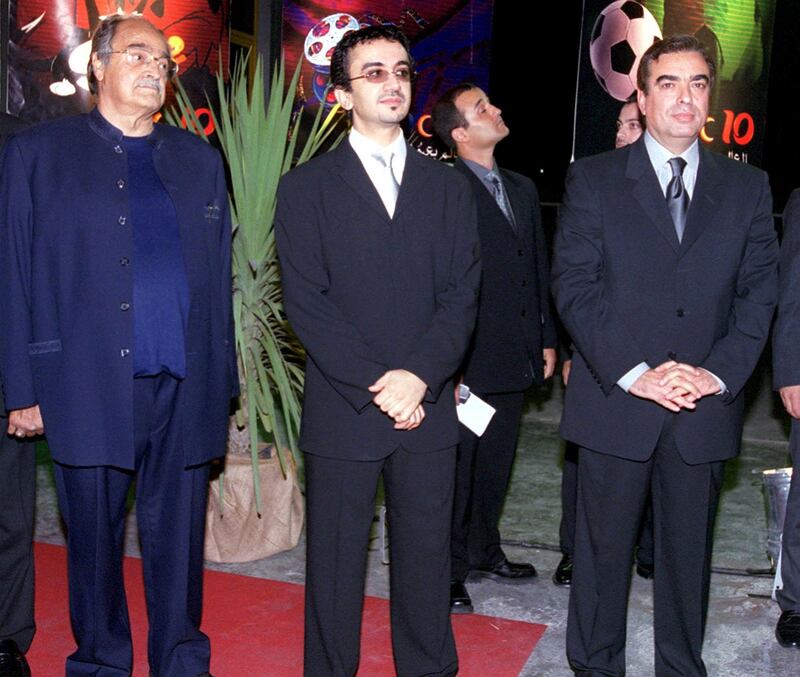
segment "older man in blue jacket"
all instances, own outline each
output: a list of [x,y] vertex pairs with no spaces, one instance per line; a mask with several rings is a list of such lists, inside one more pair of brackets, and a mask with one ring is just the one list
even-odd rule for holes
[[8,432],[21,438],[45,432],[52,451],[59,503],[67,528],[71,622],[79,648],[67,659],[66,675],[128,675],[132,668],[131,640],[122,576],[125,499],[134,478],[150,628],[148,648],[151,675],[200,675],[209,672],[209,639],[199,630],[202,599],[202,552],[209,460],[224,454],[230,398],[238,392],[231,307],[230,226],[223,166],[218,154],[190,133],[153,123],[153,115],[163,104],[166,81],[176,70],[163,35],[142,18],[113,16],[101,22],[94,34],[89,79],[98,106],[89,114],[45,123],[11,138],[3,151],[0,193],[0,311],[5,319],[0,330],[0,366],[9,416]]

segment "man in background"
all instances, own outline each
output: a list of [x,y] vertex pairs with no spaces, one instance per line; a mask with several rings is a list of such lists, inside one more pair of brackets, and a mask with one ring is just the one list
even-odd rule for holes
[[780,564],[780,576],[782,583],[775,595],[781,609],[775,632],[777,640],[783,647],[800,647],[800,360],[798,356],[800,341],[800,190],[794,190],[783,213],[783,235],[780,258],[780,292],[776,321],[773,331],[773,370],[774,388],[778,390],[786,410],[791,417],[790,449],[793,473],[787,502],[782,541]]
[[[0,382],[0,579],[3,583],[0,595],[0,677],[27,677],[30,672],[25,656],[35,633],[33,544],[36,476],[34,444],[28,441],[26,435],[12,436],[7,435],[8,421]],[[24,128],[24,123],[12,116],[0,112],[0,149],[7,135]]]
[[465,585],[468,573],[504,582],[517,582],[537,575],[534,565],[509,561],[500,544],[499,523],[512,470],[526,389],[552,376],[556,360],[556,330],[550,311],[547,249],[542,228],[538,193],[531,179],[498,167],[494,158],[495,146],[510,134],[499,110],[480,88],[465,82],[445,92],[433,108],[432,117],[435,131],[441,140],[457,151],[456,169],[469,181],[478,206],[478,230],[481,244],[482,276],[478,319],[460,374],[463,384],[496,410],[487,430],[479,437],[465,426],[460,427],[452,533],[451,611],[458,613],[472,612],[472,603]]

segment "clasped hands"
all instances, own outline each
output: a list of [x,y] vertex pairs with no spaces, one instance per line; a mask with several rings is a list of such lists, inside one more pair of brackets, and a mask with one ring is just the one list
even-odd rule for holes
[[373,402],[383,412],[395,421],[394,428],[398,430],[411,430],[420,426],[425,417],[425,412],[421,403],[427,389],[427,385],[413,373],[404,369],[394,369],[387,372],[367,389],[374,394]]
[[705,396],[714,395],[720,392],[720,385],[716,378],[707,370],[687,364],[673,361],[668,361],[643,373],[629,389],[629,393],[644,399],[649,399],[671,411],[678,412],[682,409],[695,410],[697,400]]

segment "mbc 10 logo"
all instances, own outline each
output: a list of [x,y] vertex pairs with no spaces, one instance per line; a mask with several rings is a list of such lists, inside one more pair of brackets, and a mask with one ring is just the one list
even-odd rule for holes
[[[755,133],[755,124],[752,115],[746,112],[735,113],[732,109],[723,109],[724,118],[722,129],[721,138],[722,142],[729,146],[732,142],[739,146],[747,146],[752,140]],[[700,133],[700,138],[707,143],[712,143],[716,137],[712,136],[713,132],[712,129],[717,120],[712,116],[708,116],[706,124],[702,129]]]

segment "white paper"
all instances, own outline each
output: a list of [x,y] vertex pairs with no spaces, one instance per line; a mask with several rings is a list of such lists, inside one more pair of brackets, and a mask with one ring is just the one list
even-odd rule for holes
[[469,388],[463,384],[459,385],[459,403],[456,408],[458,420],[470,430],[478,436],[482,436],[493,416],[496,410],[490,405],[476,395],[470,392]]

